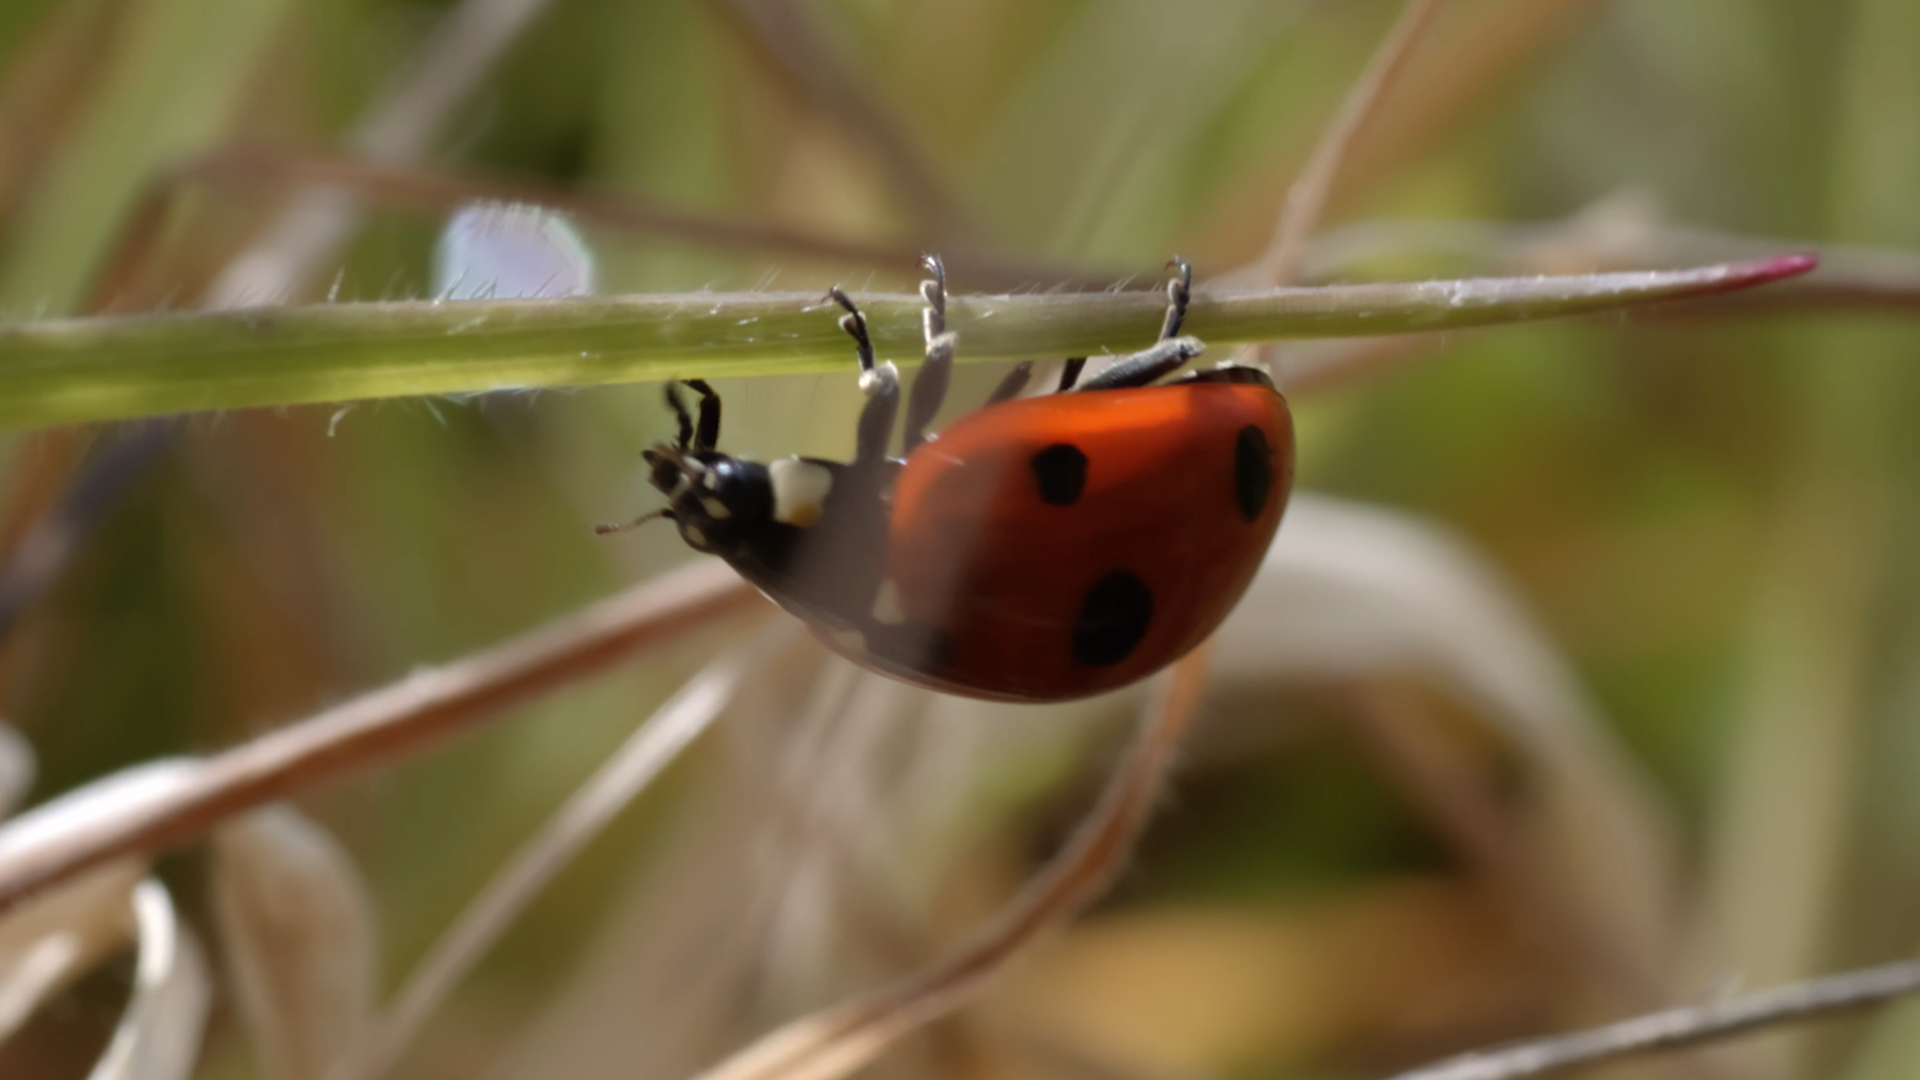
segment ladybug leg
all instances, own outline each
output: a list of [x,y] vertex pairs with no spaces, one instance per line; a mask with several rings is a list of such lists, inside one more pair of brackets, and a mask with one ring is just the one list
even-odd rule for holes
[[1165,341],[1177,336],[1183,324],[1189,304],[1192,273],[1190,263],[1185,259],[1176,255],[1169,262],[1169,266],[1177,270],[1176,275],[1169,280],[1167,288],[1169,302],[1158,340]]
[[676,388],[677,383],[667,382],[664,388],[665,401],[677,418],[678,428],[675,444],[682,451],[690,449],[695,429],[692,417]]
[[1029,380],[1033,366],[1031,361],[1023,361],[1015,366],[989,396],[986,405],[997,404],[1011,399],[1019,394],[1025,387]]
[[1183,258],[1175,257],[1171,263],[1178,271],[1167,284],[1168,303],[1159,341],[1152,347],[1125,357],[1079,386],[1081,392],[1121,388],[1143,387],[1176,370],[1204,351],[1204,345],[1197,338],[1176,336],[1184,321],[1190,299],[1191,267]]
[[1088,392],[1124,388],[1143,387],[1176,370],[1204,352],[1204,344],[1194,337],[1179,337],[1160,342],[1148,349],[1128,356],[1079,385],[1075,392]]
[[829,291],[828,297],[846,310],[838,323],[855,341],[860,370],[860,388],[867,398],[857,426],[855,466],[876,465],[884,462],[898,408],[900,395],[897,370],[892,363],[876,364],[864,317],[849,297],[836,286]]
[[[693,435],[691,448],[696,451],[711,451],[716,449],[720,433],[721,415],[721,399],[706,381],[701,379],[686,379],[681,383],[700,395],[697,427]],[[681,448],[687,449],[686,415],[681,411]]]
[[1064,361],[1058,386],[1055,392],[1066,392],[1074,388],[1087,361],[1087,357],[1071,357]]
[[936,254],[923,257],[922,264],[934,277],[921,283],[920,289],[925,305],[923,316],[925,347],[925,362],[912,384],[903,439],[902,454],[910,453],[925,440],[926,429],[939,409],[948,391],[952,366],[958,336],[946,330],[945,318],[946,296],[944,265]]

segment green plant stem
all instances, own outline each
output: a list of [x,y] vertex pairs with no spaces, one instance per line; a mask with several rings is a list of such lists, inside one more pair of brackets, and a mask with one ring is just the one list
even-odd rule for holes
[[[851,363],[849,343],[815,295],[775,293],[693,293],[597,299],[373,303],[163,313],[21,323],[0,329],[0,426],[24,427],[201,411],[420,395],[480,393],[674,378],[842,370]],[[1444,330],[1593,312],[1730,291],[1806,272],[1814,265],[1808,256],[1785,257],[1676,271],[1215,292],[1196,296],[1187,328],[1216,346],[1265,340]],[[965,360],[998,361],[1129,351],[1151,340],[1163,302],[1155,292],[955,297],[949,310]],[[920,300],[908,295],[861,296],[880,354],[906,360],[920,355]]]

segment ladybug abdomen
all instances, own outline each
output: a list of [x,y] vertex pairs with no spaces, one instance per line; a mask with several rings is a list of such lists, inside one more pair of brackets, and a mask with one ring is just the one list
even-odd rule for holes
[[1244,593],[1272,539],[1292,484],[1294,434],[1283,398],[1265,384],[1197,382],[1014,400],[966,417],[910,455],[894,487],[887,576],[874,617],[899,628],[895,648],[868,657],[896,674],[943,690],[1000,699],[1058,701],[1127,685],[1184,655],[1214,631]]

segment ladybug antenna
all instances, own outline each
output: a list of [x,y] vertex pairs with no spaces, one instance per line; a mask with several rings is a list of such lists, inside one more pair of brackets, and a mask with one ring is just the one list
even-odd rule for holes
[[594,532],[598,535],[609,535],[627,531],[656,519],[676,520],[675,514],[669,508],[662,508],[647,513],[625,523],[595,525]]

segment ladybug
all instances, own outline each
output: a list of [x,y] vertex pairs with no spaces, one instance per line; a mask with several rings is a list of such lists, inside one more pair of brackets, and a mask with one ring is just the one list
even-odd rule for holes
[[901,458],[887,454],[902,393],[894,364],[876,364],[864,317],[844,291],[830,290],[858,358],[864,406],[850,463],[792,456],[763,464],[719,452],[721,399],[704,380],[683,380],[699,397],[696,421],[671,383],[666,398],[678,420],[678,438],[644,452],[650,480],[669,505],[604,533],[667,517],[693,549],[720,556],[761,592],[806,622],[832,649],[867,668],[934,690],[993,700],[1040,702],[1084,697],[1133,683],[1180,658],[1214,632],[1247,589],[1275,533],[1291,488],[1295,444],[1288,406],[1265,371],[1229,364],[1158,383],[1204,351],[1199,339],[1178,335],[1189,304],[1191,270],[1177,258],[1158,342],[1081,381],[1082,358],[1067,360],[1056,392],[1021,398],[1032,364],[1016,366],[982,408],[935,435],[926,431],[947,392],[958,336],[946,329],[945,274],[940,260],[929,255],[923,284],[925,359],[908,397]]

